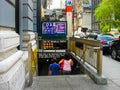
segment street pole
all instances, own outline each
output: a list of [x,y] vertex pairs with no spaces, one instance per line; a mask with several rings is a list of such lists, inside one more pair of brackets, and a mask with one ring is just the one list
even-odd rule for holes
[[72,4],[73,8],[73,13],[72,11],[73,15],[72,13],[73,17],[73,38],[74,36],[74,16],[75,4],[75,0],[73,0],[73,6]]
[[38,36],[41,36],[41,0],[37,0],[37,28]]
[[73,38],[74,36],[74,8],[73,10]]
[[91,29],[93,33],[93,24],[94,26],[93,21],[93,2],[94,4],[93,0],[91,0]]
[[41,45],[42,41],[41,43],[41,31],[42,33],[41,26],[41,0],[37,0],[37,27],[38,39],[38,47],[40,50],[42,46]]

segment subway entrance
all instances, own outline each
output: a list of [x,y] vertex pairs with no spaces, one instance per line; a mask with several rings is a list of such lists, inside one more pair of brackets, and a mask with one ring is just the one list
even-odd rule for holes
[[[67,21],[42,21],[41,24],[41,31],[40,36],[41,34],[39,41],[38,40],[39,44],[38,60],[38,73],[39,77],[41,75],[48,75],[49,65],[54,62],[52,61],[53,57],[56,57],[57,59],[57,63],[62,59],[65,54],[65,53],[69,53],[68,50],[69,44],[68,46],[69,40],[67,34]],[[71,57],[73,61],[74,65],[70,68],[72,68],[71,74],[73,75],[76,74],[81,74],[80,65],[80,64],[71,54]]]
[[[47,76],[48,75],[49,67],[50,64],[53,63],[53,57],[57,57],[57,63],[62,59],[66,52],[45,52],[43,53],[39,52],[38,55],[38,76]],[[79,62],[74,58],[75,57],[70,54],[72,56],[70,56],[73,61],[74,65],[70,68],[72,68],[71,75],[82,74],[84,73],[81,71],[81,67]]]

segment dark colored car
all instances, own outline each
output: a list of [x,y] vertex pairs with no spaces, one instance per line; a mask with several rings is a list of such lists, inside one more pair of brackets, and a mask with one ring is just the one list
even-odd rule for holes
[[110,46],[112,41],[116,39],[113,37],[114,36],[103,34],[91,34],[87,36],[87,39],[92,40],[97,40],[101,42],[103,50],[105,51],[108,50],[106,51],[110,50]]
[[120,58],[120,40],[115,40],[113,41],[112,41],[111,46],[110,50],[111,48],[111,57],[116,60]]

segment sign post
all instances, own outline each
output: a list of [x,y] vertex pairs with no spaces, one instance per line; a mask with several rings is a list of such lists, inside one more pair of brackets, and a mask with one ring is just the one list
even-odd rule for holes
[[72,32],[73,34],[72,29],[73,31],[72,27],[73,29],[72,24],[72,0],[67,0],[66,3],[66,18],[68,23],[67,24],[68,30],[66,31],[68,31],[67,35],[69,36],[67,37],[72,37]]

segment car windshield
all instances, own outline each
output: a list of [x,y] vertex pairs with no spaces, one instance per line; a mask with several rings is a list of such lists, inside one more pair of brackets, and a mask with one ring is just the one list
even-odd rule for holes
[[116,34],[113,35],[115,36],[120,36],[120,34],[116,33]]
[[102,35],[98,37],[98,40],[114,40],[115,38],[109,35]]

